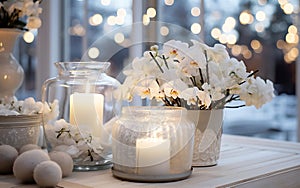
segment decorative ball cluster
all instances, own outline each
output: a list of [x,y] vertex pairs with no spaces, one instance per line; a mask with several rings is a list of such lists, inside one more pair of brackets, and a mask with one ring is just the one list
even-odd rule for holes
[[0,174],[9,174],[13,173],[15,177],[23,183],[28,183],[35,182],[41,187],[54,187],[61,181],[62,177],[67,177],[72,173],[73,167],[73,161],[69,154],[59,151],[55,151],[48,153],[42,150],[39,146],[33,144],[29,144],[24,146],[18,151],[14,147],[7,145],[0,145]]

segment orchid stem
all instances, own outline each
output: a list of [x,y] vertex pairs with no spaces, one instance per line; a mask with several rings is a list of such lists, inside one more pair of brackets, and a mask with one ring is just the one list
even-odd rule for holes
[[164,55],[162,55],[162,57],[167,68],[168,70],[169,68],[168,64]]
[[152,58],[155,62],[159,68],[162,73],[164,73],[163,69],[161,67],[156,59],[152,53],[153,52],[149,52]]

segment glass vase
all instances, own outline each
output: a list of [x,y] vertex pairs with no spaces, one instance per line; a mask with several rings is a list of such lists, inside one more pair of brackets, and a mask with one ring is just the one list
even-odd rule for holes
[[119,178],[132,181],[151,182],[160,182],[180,180],[188,177],[191,173],[193,146],[194,124],[186,119],[186,111],[184,108],[172,107],[156,107],[124,107],[120,118],[114,123],[112,132],[113,140],[113,175]]
[[0,31],[0,68],[1,66],[0,73],[0,102],[6,104],[8,104],[16,100],[15,95],[15,93],[22,83],[24,78],[24,71],[14,56],[13,53],[14,46],[17,39],[20,35],[22,31],[15,29],[7,29],[1,28]]
[[107,75],[105,72],[110,65],[108,62],[59,62],[55,64],[59,74],[54,78],[49,79],[44,82],[42,93],[42,101],[48,103],[52,111],[52,117],[48,117],[44,122],[45,135],[48,145],[49,150],[60,150],[68,152],[72,156],[74,163],[74,170],[81,171],[97,170],[111,167],[111,136],[109,128],[106,125],[115,115],[116,108],[113,96],[113,91],[119,86],[119,82],[115,79]]

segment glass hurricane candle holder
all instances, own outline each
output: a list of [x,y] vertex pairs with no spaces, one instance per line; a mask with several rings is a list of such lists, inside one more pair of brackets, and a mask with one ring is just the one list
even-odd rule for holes
[[119,82],[113,78],[104,73],[111,64],[107,62],[60,62],[55,63],[59,75],[44,82],[42,93],[42,100],[50,105],[51,110],[54,111],[54,117],[50,117],[44,121],[45,134],[49,150],[62,150],[68,152],[72,157],[74,161],[74,169],[79,171],[105,169],[111,166],[111,143],[110,134],[105,125],[114,115],[115,108],[114,104],[113,91],[119,86]]
[[180,180],[188,177],[191,173],[191,169],[193,152],[194,124],[186,119],[186,111],[184,108],[172,107],[124,107],[120,118],[114,123],[112,132],[113,142],[113,175],[119,178],[132,181],[153,182],[160,182]]

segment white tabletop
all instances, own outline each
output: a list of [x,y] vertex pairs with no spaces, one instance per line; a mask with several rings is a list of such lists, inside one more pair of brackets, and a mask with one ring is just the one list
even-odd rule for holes
[[[180,188],[185,187],[252,187],[250,188],[259,187],[285,188],[300,187],[300,143],[287,142],[245,137],[227,135],[223,135],[222,140],[221,155],[217,166],[210,167],[194,168],[191,176],[187,179],[181,181],[166,183],[138,183],[122,181],[113,177],[110,169],[106,170],[90,172],[75,172],[69,177],[63,179],[59,186],[67,188],[85,188],[93,187],[97,188],[104,187],[106,188],[113,187],[117,188],[122,187],[176,187]],[[34,185],[20,185],[12,175],[2,175],[0,178],[0,187],[13,187],[23,188],[37,187]]]

